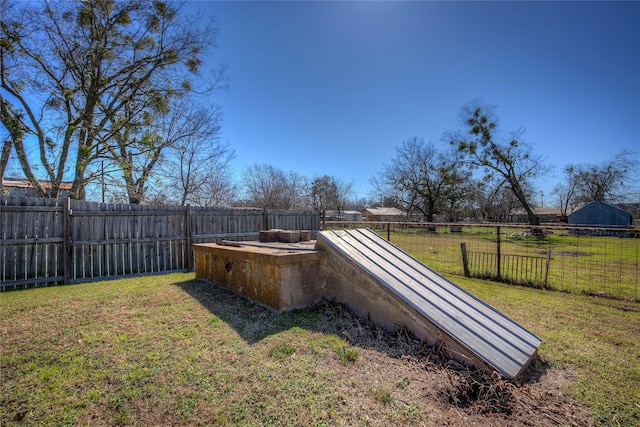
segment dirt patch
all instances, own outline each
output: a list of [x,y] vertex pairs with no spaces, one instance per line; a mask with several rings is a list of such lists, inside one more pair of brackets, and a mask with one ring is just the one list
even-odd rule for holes
[[[365,349],[358,363],[360,373],[348,372],[354,379],[343,387],[346,402],[363,402],[360,414],[356,408],[350,408],[363,420],[370,416],[374,421],[384,410],[380,407],[392,402],[409,410],[413,407],[419,408],[420,414],[427,414],[416,419],[416,425],[483,426],[549,426],[562,425],[585,426],[594,425],[588,410],[571,402],[564,392],[573,380],[575,374],[568,368],[551,368],[544,360],[537,360],[518,380],[508,381],[496,372],[492,374],[473,367],[462,365],[450,359],[436,348],[427,346],[405,329],[399,329],[394,333],[389,333],[364,320],[357,317],[342,305],[325,301],[311,308],[322,316],[319,328],[324,332],[342,335],[353,345]],[[389,358],[395,359],[389,364]]]

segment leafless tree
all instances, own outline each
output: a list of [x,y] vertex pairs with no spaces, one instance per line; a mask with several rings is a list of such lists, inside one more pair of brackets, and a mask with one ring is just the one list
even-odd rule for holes
[[203,206],[229,206],[234,202],[236,190],[232,175],[231,162],[236,155],[229,144],[221,142],[219,136],[222,118],[221,109],[215,106],[199,107],[182,102],[180,107],[172,108],[172,112],[165,125],[165,131],[160,133],[171,142],[160,165],[162,182],[166,197],[180,205],[192,204]]
[[[168,110],[172,98],[189,95],[198,81],[202,90],[217,76],[204,83],[198,78],[203,52],[215,44],[217,32],[213,24],[203,25],[181,13],[180,6],[172,2],[127,0],[120,1],[79,0],[63,2],[0,2],[1,21],[0,26],[0,121],[7,130],[24,174],[41,196],[57,197],[63,180],[73,180],[71,197],[84,199],[87,184],[101,177],[94,162],[105,160],[135,163],[134,157],[152,154],[155,146],[166,142],[144,128]],[[53,187],[48,192],[41,184],[42,180],[50,181]],[[158,162],[152,156],[146,163]]]
[[638,173],[638,160],[635,156],[634,152],[625,149],[614,155],[611,159],[604,161],[598,165],[588,164],[581,164],[572,166],[572,174],[575,181],[576,193],[576,198],[579,203],[588,203],[595,200],[610,202],[619,202],[625,199],[626,193],[634,191],[637,186],[640,179],[640,173]]
[[268,164],[253,164],[246,169],[242,176],[243,187],[246,194],[245,203],[257,207],[269,209],[298,209],[306,207],[305,202],[305,197],[308,191],[308,186],[307,179],[294,171],[287,172]]
[[522,207],[512,192],[504,186],[504,181],[495,179],[490,181],[480,181],[478,185],[478,190],[477,197],[479,209],[482,219],[494,222],[508,222],[513,211]]
[[312,209],[319,211],[334,209],[340,212],[344,211],[348,202],[351,197],[353,186],[352,182],[343,181],[332,176],[326,175],[314,178],[311,183],[309,189],[309,204]]
[[461,153],[465,155],[470,165],[482,168],[485,174],[485,179],[489,180],[495,177],[499,178],[505,187],[511,190],[527,214],[530,225],[540,225],[540,219],[535,213],[531,201],[531,191],[527,191],[533,179],[545,171],[544,163],[541,157],[533,156],[532,149],[522,138],[523,130],[514,131],[507,142],[501,143],[496,139],[497,125],[497,118],[493,112],[493,108],[484,106],[475,101],[463,108],[462,116],[468,129],[466,133],[462,132],[449,136],[450,143]]
[[568,214],[572,212],[581,203],[578,194],[578,184],[575,166],[571,165],[564,167],[565,181],[554,186],[552,193],[556,198],[560,207],[561,222],[567,222],[568,218]]
[[423,138],[411,137],[396,148],[396,155],[389,163],[384,165],[381,173],[376,177],[372,178],[371,182],[382,197],[394,199],[411,214],[417,211],[429,221],[433,221],[435,214],[453,205],[464,196],[458,191],[470,174],[461,167],[461,156],[456,152],[438,151],[433,143],[426,143]]
[[353,196],[354,181],[348,181],[333,177],[334,180],[337,186],[338,197],[337,198],[337,209],[340,213],[346,210]]
[[338,209],[339,204],[338,199],[338,187],[334,179],[327,175],[320,177],[314,178],[310,186],[309,196],[311,208],[317,211],[322,211],[332,209]]
[[553,188],[553,193],[560,204],[562,216],[566,219],[569,213],[577,207],[596,200],[608,202],[621,202],[626,200],[630,194],[638,191],[638,182],[640,178],[638,171],[638,160],[633,152],[625,149],[615,154],[611,159],[604,161],[598,165],[592,164],[569,164],[564,169],[564,180]]

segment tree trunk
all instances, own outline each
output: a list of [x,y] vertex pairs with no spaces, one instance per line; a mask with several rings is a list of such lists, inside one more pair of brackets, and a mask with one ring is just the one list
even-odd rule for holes
[[427,218],[427,222],[433,222],[434,214],[434,204],[430,199],[428,203]]
[[529,225],[533,225],[535,226],[540,225],[540,218],[528,207],[530,206],[526,206],[527,215],[528,219]]
[[8,163],[11,151],[13,147],[13,141],[8,137],[4,142],[2,152],[0,159],[0,189],[2,186],[2,182],[4,179],[6,167]]

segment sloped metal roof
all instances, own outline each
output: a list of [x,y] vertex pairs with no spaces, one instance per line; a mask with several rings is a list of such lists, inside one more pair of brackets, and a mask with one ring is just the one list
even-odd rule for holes
[[573,212],[568,217],[569,224],[582,225],[607,226],[615,226],[626,227],[630,226],[632,218],[631,213],[620,208],[601,201],[593,201]]
[[352,229],[319,232],[318,238],[342,253],[373,279],[449,336],[507,378],[514,378],[527,366],[536,353],[541,339],[499,311],[439,274],[369,229]]
[[397,208],[391,207],[379,207],[375,208],[368,208],[364,210],[372,215],[379,216],[406,216],[407,213]]

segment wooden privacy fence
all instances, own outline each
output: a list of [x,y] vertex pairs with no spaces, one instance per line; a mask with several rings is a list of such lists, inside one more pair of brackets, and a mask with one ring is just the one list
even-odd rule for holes
[[10,287],[49,284],[69,283],[138,275],[193,270],[192,243],[214,242],[224,240],[257,240],[259,231],[272,228],[316,231],[320,229],[320,213],[304,211],[268,210],[249,208],[218,208],[105,204],[64,199],[43,199],[0,196],[0,290]]

